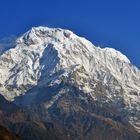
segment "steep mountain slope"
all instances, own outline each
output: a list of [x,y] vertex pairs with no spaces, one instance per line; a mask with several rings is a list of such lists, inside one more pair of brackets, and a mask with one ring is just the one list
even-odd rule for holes
[[19,137],[14,134],[13,134],[4,128],[5,127],[0,126],[0,140],[21,140],[20,137]]
[[[17,39],[15,48],[9,50],[0,56],[0,93],[8,100],[13,102],[21,107],[23,107],[35,114],[40,118],[40,122],[47,128],[48,121],[51,128],[51,132],[56,132],[56,135],[64,134],[62,139],[85,139],[89,140],[95,133],[98,135],[93,137],[95,139],[108,139],[116,140],[114,139],[125,140],[132,139],[134,136],[136,140],[139,140],[140,124],[140,77],[140,71],[134,66],[131,63],[123,54],[111,48],[105,48],[95,47],[92,43],[81,37],[79,37],[70,31],[57,28],[35,27]],[[100,129],[104,129],[103,133],[99,132]]]
[[[12,103],[5,100],[5,99],[1,94],[0,97],[0,124],[5,125],[3,126],[7,125],[4,123],[8,120],[6,119],[7,115],[8,115],[15,112],[18,108],[17,106]],[[12,132],[9,131],[4,127],[0,125],[0,140],[21,140],[21,138]]]
[[[0,124],[7,128],[13,133],[13,132],[19,135],[24,140],[64,140],[71,140],[75,139],[84,140],[117,140],[115,139],[124,140],[139,140],[140,136],[134,129],[133,127],[126,122],[122,122],[120,113],[116,111],[114,107],[110,106],[110,107],[105,105],[103,106],[98,102],[93,102],[93,100],[82,92],[77,90],[77,88],[71,87],[71,90],[64,95],[61,99],[48,109],[46,108],[47,102],[46,100],[26,109],[26,110],[15,106],[7,101],[1,96],[0,101],[5,102],[5,106],[10,109],[5,111],[5,108],[0,108]],[[3,129],[0,129],[0,133],[2,133],[2,137],[3,139],[6,133],[3,133]],[[80,96],[87,99],[84,101]],[[14,109],[12,108],[16,108],[15,111],[9,111]]]

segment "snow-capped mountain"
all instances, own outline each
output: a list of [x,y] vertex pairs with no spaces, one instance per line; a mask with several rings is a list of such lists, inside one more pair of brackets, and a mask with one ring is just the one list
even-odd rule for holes
[[[140,71],[134,66],[133,66],[126,56],[112,48],[103,48],[97,47],[83,37],[79,37],[72,32],[71,31],[58,28],[35,27],[17,39],[15,48],[10,49],[0,56],[0,93],[8,100],[24,106],[32,104],[36,102],[40,94],[40,89],[53,88],[57,91],[56,87],[61,86],[62,83],[68,83],[75,86],[79,90],[86,95],[90,96],[94,101],[98,101],[102,105],[106,104],[107,105],[114,106],[122,115],[122,119],[124,122],[127,121],[140,133]],[[48,110],[66,91],[63,85],[56,95],[45,105]],[[51,94],[55,91],[50,92],[45,94]],[[82,99],[86,101],[86,98]]]

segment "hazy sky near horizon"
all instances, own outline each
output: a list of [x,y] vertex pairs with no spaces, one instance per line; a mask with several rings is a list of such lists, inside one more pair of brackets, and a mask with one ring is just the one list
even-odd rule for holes
[[28,30],[33,26],[40,26],[40,25],[52,27],[57,27],[66,28],[72,31],[81,36],[85,37],[89,40],[94,44],[98,46],[105,47],[111,47],[116,49],[120,51],[126,55],[130,60],[135,65],[140,68],[140,0],[0,0],[0,39],[13,35],[19,36]]

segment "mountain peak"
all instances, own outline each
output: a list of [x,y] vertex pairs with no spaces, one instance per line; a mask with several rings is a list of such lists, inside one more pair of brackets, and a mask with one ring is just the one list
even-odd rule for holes
[[[32,27],[32,29],[27,32],[22,36],[17,39],[17,44],[24,44],[26,46],[27,44],[27,46],[39,44],[42,45],[46,43],[47,44],[54,44],[58,43],[61,44],[72,43],[76,42],[76,41],[84,45],[90,50],[92,48],[90,47],[95,48],[95,46],[90,42],[84,38],[83,37],[79,37],[69,30],[58,28],[51,28],[41,26],[37,27]],[[102,48],[98,47],[100,52],[101,51],[106,54],[111,56],[127,63],[130,63],[129,59],[124,55],[120,52],[112,48],[105,48],[101,49]],[[61,47],[57,48],[60,49],[61,49]],[[68,46],[70,45],[65,45]]]
[[[45,69],[46,74],[46,78],[51,74],[56,72],[56,73],[62,70],[64,71],[65,75],[69,75],[72,71],[71,68],[83,67],[90,77],[97,78],[98,73],[109,73],[124,83],[126,82],[130,84],[130,87],[135,86],[135,82],[132,78],[136,77],[136,73],[140,74],[139,73],[138,69],[130,66],[130,62],[126,56],[112,48],[104,48],[96,47],[90,42],[83,37],[79,37],[72,32],[71,31],[58,28],[51,28],[45,27],[39,26],[41,27],[34,27],[30,30],[17,39],[17,43],[14,49],[9,50],[0,57],[0,64],[1,83],[5,89],[9,85],[13,85],[17,86],[26,84],[32,85],[36,85],[42,74],[42,69]],[[16,88],[13,89],[13,95],[16,96],[16,89],[19,93],[17,94],[24,94]],[[3,74],[3,66],[7,72],[7,74]],[[134,74],[130,74],[132,70]]]
[[[15,48],[11,49],[0,56],[0,93],[8,100],[17,102],[16,98],[23,98],[22,102],[25,105],[35,102],[35,98],[40,94],[38,89],[52,87],[56,90],[56,87],[61,87],[61,83],[70,83],[77,87],[79,90],[88,95],[90,95],[93,100],[98,100],[103,103],[109,104],[110,103],[114,105],[120,111],[125,109],[129,112],[135,112],[139,111],[139,103],[138,105],[140,94],[140,71],[130,63],[126,56],[112,48],[104,48],[96,47],[89,41],[82,37],[79,37],[72,32],[68,30],[64,30],[59,28],[50,28],[40,26],[42,27],[34,27],[23,35],[17,39],[17,43]],[[129,118],[134,126],[137,127],[134,123],[131,115],[127,118]],[[101,89],[103,93],[97,94]],[[58,94],[54,101],[60,95]]]
[[[16,41],[19,43],[23,42],[27,43],[27,40],[31,42],[28,45],[31,43],[33,44],[34,43],[39,43],[40,41],[40,39],[51,39],[51,41],[62,42],[64,42],[62,41],[66,38],[72,38],[76,36],[75,34],[70,31],[65,29],[66,30],[59,28],[51,28],[41,26],[37,27],[32,27],[31,30],[30,30],[27,32]],[[36,40],[39,39],[38,41]]]

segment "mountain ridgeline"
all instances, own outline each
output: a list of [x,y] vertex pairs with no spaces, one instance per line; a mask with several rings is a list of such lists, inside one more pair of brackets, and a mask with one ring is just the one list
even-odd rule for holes
[[20,136],[24,140],[104,140],[140,140],[140,74],[140,70],[133,66],[126,56],[112,48],[102,48],[94,46],[93,44],[84,38],[76,35],[71,31],[58,28],[38,27],[34,27],[17,39],[15,47],[4,52],[0,57],[0,125],[4,127],[8,130]]

